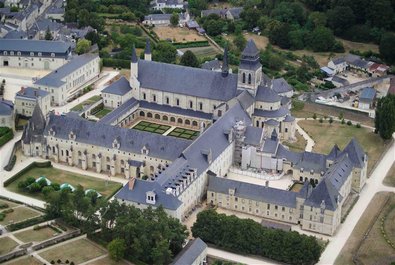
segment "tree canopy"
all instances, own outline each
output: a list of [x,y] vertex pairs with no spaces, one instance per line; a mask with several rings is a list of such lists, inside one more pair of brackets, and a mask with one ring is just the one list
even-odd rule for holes
[[179,21],[179,17],[178,13],[176,13],[174,12],[170,18],[170,22],[173,27],[174,25],[174,27],[178,25]]
[[77,43],[75,51],[79,54],[83,54],[88,52],[91,46],[91,42],[89,40],[85,39],[79,39]]
[[186,66],[194,67],[198,67],[200,66],[199,61],[193,52],[189,50],[187,50],[181,57],[180,64]]
[[157,44],[153,52],[153,60],[166,63],[175,63],[176,61],[177,51],[175,47],[171,44],[166,42],[161,42]]
[[388,94],[387,96],[379,99],[377,103],[376,109],[375,124],[376,130],[383,139],[390,139],[395,131],[395,95]]

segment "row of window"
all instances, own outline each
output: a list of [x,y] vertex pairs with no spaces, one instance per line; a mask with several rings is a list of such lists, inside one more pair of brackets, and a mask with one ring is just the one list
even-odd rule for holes
[[[170,99],[169,97],[165,97],[165,104],[170,105]],[[203,103],[201,102],[198,103],[198,108],[199,110],[203,110]],[[175,104],[176,106],[180,106],[180,99],[176,98],[175,100]],[[194,106],[193,101],[190,100],[188,103],[190,109],[191,107],[191,110]],[[153,102],[157,102],[157,98],[156,95],[152,95],[151,99]],[[146,92],[141,95],[143,96],[143,100],[147,100]],[[214,110],[216,107],[216,105],[213,105]]]
[[[15,54],[15,52],[13,51],[12,51],[8,53],[7,51],[3,51],[3,55],[6,56],[9,54],[9,55],[14,56]],[[41,54],[43,53],[39,52],[38,51],[37,56],[41,57],[43,55]],[[34,52],[30,52],[30,56],[35,56],[35,53]],[[21,52],[16,52],[16,54],[17,56],[21,56]],[[50,55],[51,57],[55,57],[55,53],[51,53]]]

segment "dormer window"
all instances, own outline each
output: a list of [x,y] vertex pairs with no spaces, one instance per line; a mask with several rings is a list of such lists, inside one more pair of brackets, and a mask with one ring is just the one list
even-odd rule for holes
[[30,56],[34,56],[34,52],[30,52]]
[[144,155],[148,155],[149,151],[149,149],[145,146],[141,149],[141,153]]
[[155,204],[156,202],[156,195],[154,191],[150,191],[146,192],[146,203],[151,204]]
[[4,50],[3,55],[7,55],[8,54],[6,50],[5,52]]
[[13,57],[14,53],[13,50],[12,52],[11,50],[10,55],[12,55]]
[[51,57],[55,57],[55,53],[51,53]]
[[40,56],[41,58],[42,54],[41,51],[40,53],[39,51],[38,56]]
[[75,140],[76,138],[76,136],[74,132],[72,130],[69,134],[69,139],[71,140]]
[[21,52],[17,52],[17,55],[20,56],[21,54]]
[[116,139],[115,138],[112,144],[113,148],[119,149],[120,147],[120,142]]

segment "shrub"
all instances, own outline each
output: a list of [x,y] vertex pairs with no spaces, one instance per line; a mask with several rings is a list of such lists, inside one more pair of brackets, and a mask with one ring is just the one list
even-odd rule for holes
[[57,263],[60,264],[61,262],[60,258],[59,260],[58,258]]
[[42,191],[41,190],[41,185],[39,183],[35,182],[36,183],[32,183],[29,187],[29,191],[33,193],[38,192]]
[[315,112],[313,115],[313,119],[316,120],[317,118],[317,116]]
[[36,231],[41,229],[42,228],[38,225],[36,225],[33,227],[33,231],[34,229]]
[[350,126],[352,125],[352,123],[349,119],[349,121],[347,121],[347,125]]
[[341,121],[341,124],[345,124],[345,120],[343,118]]
[[11,209],[7,209],[2,212],[5,214],[6,214],[14,212],[14,209],[10,208]]
[[69,260],[67,259],[65,263],[68,264],[69,264]]
[[42,192],[44,196],[48,196],[51,192],[55,191],[53,187],[51,186],[47,186],[43,188],[42,191]]
[[55,261],[53,260],[52,259],[50,263],[52,264],[55,264]]
[[356,128],[361,128],[361,124],[359,123],[357,123],[356,126]]
[[4,209],[9,207],[10,206],[6,203],[2,203],[1,205],[0,203],[0,209]]
[[0,212],[0,221],[3,221],[6,215],[2,212]]
[[55,191],[61,190],[60,189],[60,184],[56,183],[52,183],[51,186]]
[[322,116],[319,120],[320,123],[323,123],[323,119]]

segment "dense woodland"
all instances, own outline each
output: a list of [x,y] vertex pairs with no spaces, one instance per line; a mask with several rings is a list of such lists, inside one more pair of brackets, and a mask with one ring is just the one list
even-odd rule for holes
[[289,264],[314,264],[318,262],[321,252],[321,248],[315,237],[311,236],[302,235],[295,231],[291,232],[268,228],[263,227],[262,225],[250,219],[241,219],[233,215],[231,216],[216,213],[214,209],[199,212],[195,223],[192,228],[193,237],[199,237],[206,242],[229,251],[244,254],[249,254],[258,255]]
[[392,135],[395,131],[395,95],[388,94],[387,96],[382,98],[378,99],[376,110],[375,125],[376,130],[383,139],[391,139]]

